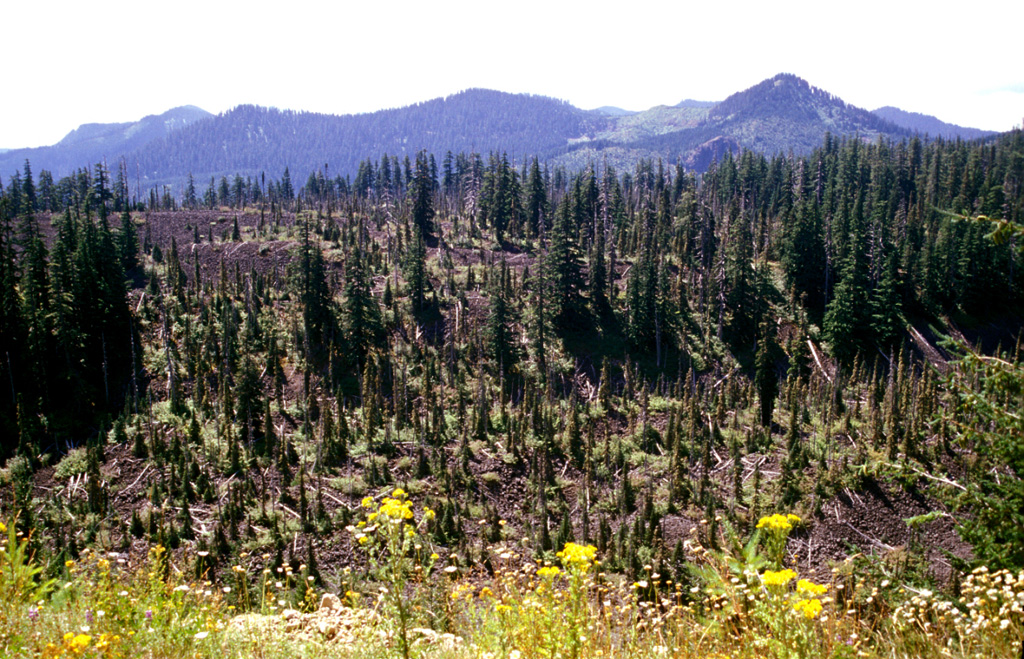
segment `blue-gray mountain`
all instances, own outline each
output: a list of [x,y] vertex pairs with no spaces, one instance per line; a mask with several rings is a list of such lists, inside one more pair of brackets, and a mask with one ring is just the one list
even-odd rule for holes
[[0,151],[0,175],[5,178],[15,171],[20,171],[26,159],[30,160],[34,171],[48,170],[56,176],[64,176],[78,168],[89,167],[98,162],[107,161],[110,168],[122,157],[135,152],[177,131],[204,119],[213,118],[213,114],[194,106],[181,106],[158,115],[149,115],[135,122],[101,124],[97,123],[84,124],[68,133],[61,141],[52,146],[6,150]]
[[791,74],[781,74],[718,102],[685,100],[674,106],[658,106],[639,113],[606,106],[590,112],[551,98],[476,89],[398,109],[344,116],[240,106],[215,117],[191,105],[128,124],[84,124],[54,146],[0,152],[0,179],[20,170],[27,157],[35,171],[49,170],[57,177],[106,159],[110,170],[123,158],[129,174],[147,188],[168,183],[177,189],[191,172],[197,182],[224,175],[257,175],[264,171],[276,177],[288,166],[293,179],[303,180],[310,172],[327,167],[330,174],[354,174],[360,162],[386,153],[403,157],[425,149],[440,157],[447,151],[505,151],[516,162],[535,155],[545,162],[576,167],[599,161],[629,168],[639,157],[662,158],[701,171],[726,152],[747,148],[764,153],[805,153],[820,145],[825,134],[904,139],[917,133],[968,138],[984,137],[985,132],[945,124],[936,119],[885,108],[872,112],[853,106]]
[[996,134],[995,132],[972,128],[967,128],[944,122],[933,116],[913,112],[909,112],[890,106],[885,106],[872,111],[876,115],[890,122],[908,129],[920,134],[947,139],[973,139],[984,138]]

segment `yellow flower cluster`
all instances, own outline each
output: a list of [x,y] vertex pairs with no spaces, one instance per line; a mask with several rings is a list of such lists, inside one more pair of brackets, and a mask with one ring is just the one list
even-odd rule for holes
[[802,614],[806,619],[814,619],[820,614],[823,608],[822,602],[818,599],[809,599],[799,600],[793,603],[793,609]]
[[91,636],[84,634],[75,634],[71,632],[66,632],[63,637],[63,643],[59,647],[51,643],[44,649],[42,655],[43,659],[48,659],[65,656],[78,656],[83,654],[86,650],[91,642]]
[[117,648],[122,638],[118,635],[113,635],[102,633],[96,643],[95,648],[104,656],[109,657],[118,656]]
[[797,584],[797,590],[807,594],[816,596],[824,594],[829,589],[827,585],[816,584],[806,579],[800,579]]
[[591,545],[581,545],[570,542],[565,545],[563,550],[556,554],[566,569],[578,568],[585,572],[595,560],[597,548]]
[[[385,516],[393,520],[398,520],[413,519],[412,501],[403,501],[397,498],[385,498],[378,511],[378,514]],[[396,492],[401,492],[401,490],[396,490]]]
[[542,578],[546,579],[550,578],[552,579],[560,574],[561,574],[561,570],[555,566],[547,566],[541,568],[537,571],[537,575]]
[[800,523],[801,519],[797,516],[793,514],[784,515],[780,514],[773,514],[773,515],[760,518],[756,527],[757,529],[766,528],[770,531],[788,531],[792,529],[794,525]]
[[762,576],[762,582],[767,586],[786,586],[791,580],[797,576],[793,570],[789,569],[783,569],[785,570],[778,571],[766,570]]

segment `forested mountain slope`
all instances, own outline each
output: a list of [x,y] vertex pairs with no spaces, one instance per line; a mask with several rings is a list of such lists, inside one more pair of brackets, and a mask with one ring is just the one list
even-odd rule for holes
[[[362,161],[356,183],[318,171],[303,184],[240,177],[207,200],[158,197],[139,202],[101,167],[53,182],[53,194],[42,195],[29,168],[5,184],[0,211],[0,361],[3,472],[1,506],[59,567],[86,544],[143,556],[157,542],[202,574],[224,579],[240,561],[252,570],[318,565],[335,578],[360,559],[345,529],[361,502],[400,487],[437,512],[424,530],[452,568],[486,571],[491,550],[508,541],[541,560],[572,539],[595,544],[605,569],[639,581],[646,569],[688,580],[683,540],[726,544],[730,527],[747,534],[767,511],[795,512],[805,521],[789,540],[802,573],[823,578],[851,554],[891,570],[908,584],[940,584],[978,559],[995,566],[1023,564],[1019,528],[1006,513],[1019,503],[1020,472],[1013,443],[1000,441],[1020,365],[1024,135],[1016,130],[987,143],[827,139],[803,157],[726,154],[701,177],[645,159],[629,168],[546,169],[533,159],[521,170],[500,154],[415,155],[407,177],[391,155]],[[994,320],[1007,330],[993,355],[958,361],[967,348],[938,340],[988,328]],[[376,593],[372,581],[356,576],[346,587]],[[991,223],[981,215],[1007,221],[994,237]]]
[[923,136],[940,137],[947,139],[977,139],[994,135],[993,131],[962,127],[942,121],[933,116],[914,112],[909,112],[890,106],[884,106],[871,112],[887,121],[905,128]]
[[180,196],[189,175],[199,182],[237,174],[254,178],[288,169],[299,180],[320,169],[345,176],[355,176],[360,161],[384,153],[404,159],[424,149],[440,158],[446,152],[505,151],[515,163],[536,155],[542,163],[576,169],[602,161],[619,168],[629,167],[639,158],[658,158],[702,172],[727,151],[737,154],[744,148],[768,155],[787,153],[805,154],[822,142],[826,133],[872,140],[879,136],[900,140],[925,127],[931,134],[973,136],[979,133],[946,125],[939,132],[932,124],[908,123],[906,114],[888,115],[900,119],[894,122],[852,106],[795,76],[781,74],[717,103],[684,101],[673,107],[660,106],[638,113],[613,109],[584,111],[552,98],[474,89],[410,106],[357,115],[340,116],[240,106],[213,118],[195,108],[182,108],[132,124],[88,125],[75,130],[56,146],[0,153],[0,172],[11,175],[29,158],[35,171],[45,170],[60,178],[76,167],[105,161],[112,172],[122,167],[140,189],[172,185],[172,194]]
[[151,115],[135,122],[104,124],[85,124],[71,131],[56,145],[24,149],[13,149],[0,153],[0,171],[5,177],[16,171],[20,171],[26,159],[30,161],[37,172],[45,170],[58,177],[69,175],[76,168],[106,161],[112,170],[122,157],[189,125],[214,116],[195,106],[182,106],[157,115]]

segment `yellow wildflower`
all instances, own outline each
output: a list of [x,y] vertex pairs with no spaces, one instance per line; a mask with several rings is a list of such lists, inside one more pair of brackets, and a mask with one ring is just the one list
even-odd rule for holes
[[789,569],[783,569],[785,570],[778,571],[766,570],[762,576],[762,582],[767,586],[786,586],[791,580],[797,576],[793,570]]
[[797,586],[798,591],[801,591],[813,595],[820,595],[826,592],[829,586],[816,584],[806,579],[802,579],[798,581]]
[[374,501],[372,497],[368,496],[361,501],[361,506],[365,508],[372,508],[374,505]]
[[407,501],[405,502],[392,498],[386,498],[380,507],[378,513],[394,520],[412,519],[414,515],[411,509],[412,503]]
[[788,531],[792,529],[793,525],[801,521],[798,516],[791,514],[787,515],[777,514],[760,518],[755,528],[766,528],[770,531]]
[[557,567],[553,566],[541,567],[537,572],[537,575],[544,579],[552,578],[552,579],[560,574],[561,570]]
[[596,547],[589,545],[585,546],[570,542],[565,545],[563,551],[556,553],[566,568],[579,567],[585,572],[594,560],[596,556]]
[[793,604],[794,609],[808,619],[812,619],[818,616],[821,612],[823,607],[821,601],[818,599],[810,599],[808,600],[799,600]]
[[392,493],[392,497],[396,499],[404,499],[407,495],[404,490],[400,488],[396,488]]
[[64,636],[68,646],[68,647],[74,654],[82,654],[91,642],[91,636],[84,634],[79,634],[68,640],[69,633]]
[[5,524],[1,522],[0,523],[0,533],[6,532],[7,530],[7,528]]

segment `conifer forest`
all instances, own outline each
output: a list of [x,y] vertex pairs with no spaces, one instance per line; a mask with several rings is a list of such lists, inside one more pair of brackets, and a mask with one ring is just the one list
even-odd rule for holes
[[58,579],[88,550],[142,560],[157,547],[187,576],[234,585],[239,570],[299,573],[293,601],[302,602],[307,590],[375,598],[377,586],[353,529],[385,495],[430,511],[416,531],[429,540],[437,566],[471,579],[493,578],[500,546],[550,563],[576,545],[595,547],[603,572],[654,598],[651,573],[670,581],[684,604],[704,582],[693,566],[692,545],[727,553],[774,513],[797,517],[775,563],[830,586],[867,577],[942,592],[982,565],[992,570],[1024,568],[1024,374],[1024,134],[1019,129],[978,140],[831,136],[804,155],[725,151],[704,173],[646,157],[627,167],[598,160],[573,168],[504,152],[377,154],[345,173],[324,165],[293,180],[290,170],[186,180],[178,187],[140,189],[125,162],[90,163],[60,179],[28,162],[0,184],[0,517],[21,533],[43,573]]

